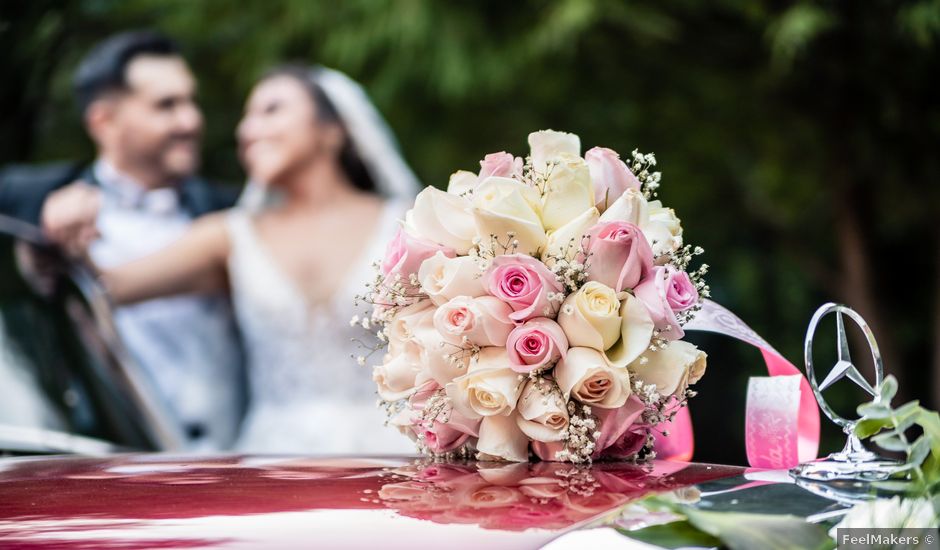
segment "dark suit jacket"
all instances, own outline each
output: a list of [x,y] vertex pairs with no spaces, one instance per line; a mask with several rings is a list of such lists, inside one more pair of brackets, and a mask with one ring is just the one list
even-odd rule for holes
[[[62,162],[42,165],[10,165],[0,169],[0,213],[38,226],[43,203],[50,193],[76,180],[81,179],[93,185],[97,184],[91,168],[77,163]],[[180,190],[181,202],[184,208],[194,217],[233,206],[238,198],[238,190],[233,187],[211,184],[201,178],[193,177],[183,183]]]

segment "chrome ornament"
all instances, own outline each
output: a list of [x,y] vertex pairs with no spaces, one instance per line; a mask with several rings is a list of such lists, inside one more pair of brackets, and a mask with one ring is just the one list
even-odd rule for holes
[[[842,428],[848,439],[843,449],[821,460],[802,464],[790,470],[790,474],[798,481],[825,482],[840,480],[873,481],[885,480],[899,469],[901,463],[880,456],[866,449],[854,432],[858,419],[847,419],[837,414],[823,397],[822,392],[842,379],[848,379],[868,393],[877,401],[880,397],[880,387],[884,375],[882,358],[872,331],[860,314],[845,305],[828,303],[816,310],[809,325],[804,342],[804,357],[808,379],[819,407],[830,420]],[[817,381],[812,354],[814,338],[819,322],[833,311],[836,315],[838,346],[836,363],[820,384]],[[843,317],[848,316],[862,330],[871,351],[875,372],[874,384],[870,383],[858,370],[851,359]]]

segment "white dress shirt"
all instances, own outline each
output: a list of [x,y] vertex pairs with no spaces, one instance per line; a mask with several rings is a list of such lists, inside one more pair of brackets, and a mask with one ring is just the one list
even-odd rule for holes
[[[196,296],[192,295],[157,299],[118,308],[115,313],[116,326],[128,350],[152,381],[160,398],[164,399],[188,436],[188,450],[211,451],[228,448],[236,437],[243,408],[241,353],[228,300],[221,296]],[[192,217],[181,207],[177,190],[173,188],[147,190],[100,159],[93,168],[95,177],[102,190],[102,204],[97,223],[101,238],[91,246],[90,255],[96,264],[105,268],[120,265],[156,252],[181,237],[192,222]]]

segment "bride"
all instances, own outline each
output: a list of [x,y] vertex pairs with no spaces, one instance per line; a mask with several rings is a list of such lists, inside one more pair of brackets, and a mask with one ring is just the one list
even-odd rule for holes
[[361,338],[366,332],[350,325],[356,293],[361,295],[371,275],[371,260],[382,257],[384,246],[418,189],[417,181],[397,151],[389,131],[361,88],[341,73],[323,68],[285,67],[271,72],[254,85],[237,131],[239,155],[251,181],[241,208],[200,218],[183,238],[160,252],[130,264],[102,272],[101,281],[117,303],[130,303],[168,295],[230,289],[248,357],[250,403],[235,450],[247,452],[351,453],[389,453],[414,451],[408,440],[384,424],[385,413],[376,406],[375,386],[368,369],[357,366],[350,356],[358,353],[352,338]]

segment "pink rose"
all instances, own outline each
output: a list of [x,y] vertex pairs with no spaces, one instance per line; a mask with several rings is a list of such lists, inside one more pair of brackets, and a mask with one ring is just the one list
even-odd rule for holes
[[585,153],[585,159],[589,167],[595,195],[595,203],[599,211],[602,212],[628,189],[639,190],[641,186],[639,181],[615,151],[601,147],[595,147]]
[[473,344],[483,347],[505,345],[508,336],[515,326],[509,316],[514,312],[508,304],[492,296],[484,296],[473,298],[466,296],[457,296],[438,308],[434,314],[434,326],[444,339],[455,345],[462,345],[465,337]]
[[679,324],[676,313],[686,310],[695,305],[699,300],[698,292],[686,273],[678,271],[671,266],[656,266],[649,274],[634,290],[635,295],[646,307],[656,328],[662,331],[661,336],[668,340],[676,340],[683,337],[684,332]]
[[[596,441],[595,451],[593,457],[597,458],[609,448],[623,442],[624,436],[628,433],[635,422],[640,419],[645,407],[642,401],[632,394],[622,407],[615,409],[609,409],[595,408],[592,413],[597,416],[600,434]],[[635,451],[639,450],[638,446]]]
[[626,222],[615,221],[599,223],[589,230],[588,255],[586,259],[588,270],[587,280],[602,283],[617,292],[634,288],[649,272],[653,265],[653,257],[652,250],[643,233],[636,225]]
[[695,305],[699,299],[699,295],[697,290],[686,272],[682,271],[678,271],[670,267],[671,271],[672,270],[666,285],[666,300],[674,312],[679,312],[687,310]]
[[411,276],[417,274],[422,263],[439,251],[443,252],[445,256],[452,258],[455,254],[454,250],[421,238],[413,236],[401,229],[387,246],[382,266],[382,272],[386,277],[386,284],[394,284],[397,280],[405,285],[409,285]]
[[423,481],[439,484],[449,482],[459,478],[463,478],[475,474],[471,468],[463,464],[433,463],[424,468],[416,474],[416,478]]
[[514,158],[511,154],[504,152],[487,154],[480,163],[481,169],[479,173],[479,181],[481,182],[488,177],[493,176],[511,178],[517,174],[522,174],[522,158]]
[[458,448],[471,438],[478,435],[480,420],[470,420],[451,408],[446,414],[447,422],[438,421],[442,414],[431,420],[423,420],[422,413],[429,399],[437,393],[441,391],[441,387],[434,381],[428,381],[419,388],[409,401],[413,414],[413,422],[412,429],[417,436],[422,439],[430,451],[438,454],[448,452]]
[[[596,459],[602,456],[614,456],[622,458],[629,458],[641,449],[645,441],[645,426],[642,430],[635,424],[640,418],[645,406],[635,395],[631,395],[621,407],[613,409],[593,408],[592,413],[596,418],[600,434],[597,438],[594,452],[592,457]],[[532,441],[532,451],[544,461],[557,461],[556,453],[566,448],[564,442],[553,442],[545,443]],[[638,443],[633,436],[634,431],[642,431],[644,436]]]
[[536,317],[553,317],[557,314],[548,298],[548,293],[559,293],[563,291],[563,287],[556,277],[542,262],[524,254],[510,254],[496,257],[484,276],[485,285],[490,294],[509,304],[514,312],[509,316],[513,321],[521,322]]
[[509,334],[506,344],[511,369],[517,372],[526,373],[548,366],[566,354],[568,347],[568,340],[562,328],[553,320],[542,317],[532,319],[517,327]]

